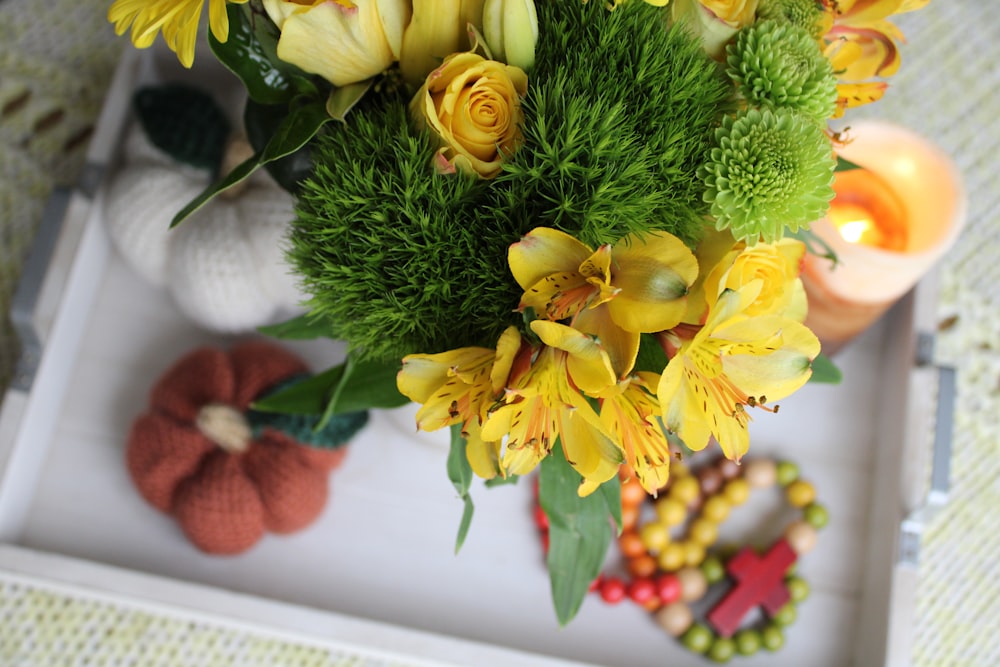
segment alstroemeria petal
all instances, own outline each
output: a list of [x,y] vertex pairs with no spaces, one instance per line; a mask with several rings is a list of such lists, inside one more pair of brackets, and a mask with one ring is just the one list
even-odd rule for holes
[[723,364],[726,374],[734,384],[753,397],[765,397],[770,401],[783,399],[803,386],[811,375],[811,362],[820,353],[820,343],[814,334],[802,324],[786,318],[774,317],[760,317],[727,328],[725,336],[729,340],[749,339],[767,330],[776,331],[781,345],[774,351],[764,354],[732,354],[723,357]]
[[518,242],[511,245],[508,251],[508,262],[514,278],[523,289],[528,290],[548,275],[559,272],[577,274],[580,265],[592,254],[591,249],[570,235],[552,228],[538,227],[529,232]]
[[578,388],[589,394],[594,395],[614,384],[617,380],[608,355],[603,346],[599,341],[571,327],[554,322],[543,320],[535,320],[530,324],[531,328],[545,344],[568,353],[566,366],[571,378]]
[[682,318],[686,310],[685,296],[698,275],[698,263],[693,253],[676,237],[665,233],[657,233],[641,241],[632,239],[630,243],[621,242],[614,247],[615,266],[613,284],[621,292],[608,304],[613,319],[624,329],[638,333],[662,331],[675,326]]
[[574,321],[574,327],[580,331],[597,337],[607,354],[614,372],[618,379],[624,378],[632,369],[638,354],[640,342],[640,334],[629,332],[623,329],[612,320],[609,311],[605,306],[593,309],[587,309],[580,312]]
[[473,419],[468,422],[463,432],[466,438],[466,457],[474,473],[481,478],[490,479],[502,473],[499,460],[501,441],[484,441],[481,436],[481,428],[477,419]]
[[577,491],[582,496],[587,495],[616,474],[623,459],[621,450],[608,437],[579,415],[572,413],[560,421],[560,438],[567,461],[586,480]]

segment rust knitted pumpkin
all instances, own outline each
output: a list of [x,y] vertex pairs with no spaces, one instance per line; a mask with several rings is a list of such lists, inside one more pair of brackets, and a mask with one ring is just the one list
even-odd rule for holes
[[251,402],[276,386],[308,371],[304,363],[292,354],[270,343],[254,341],[240,345],[229,351],[202,347],[181,358],[152,388],[149,411],[133,424],[127,446],[127,468],[141,495],[155,507],[175,517],[186,536],[200,549],[211,554],[236,554],[253,546],[266,532],[289,533],[300,530],[317,518],[327,501],[329,472],[341,464],[347,446],[326,449],[305,446],[288,434],[271,427],[253,429],[246,416]]

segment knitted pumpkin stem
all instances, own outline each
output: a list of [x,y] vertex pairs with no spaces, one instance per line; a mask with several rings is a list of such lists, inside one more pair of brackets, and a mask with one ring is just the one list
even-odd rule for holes
[[240,453],[247,450],[252,437],[252,430],[245,416],[239,411],[227,405],[215,403],[206,405],[200,408],[196,418],[196,424],[199,430],[209,439],[223,449],[231,453]]

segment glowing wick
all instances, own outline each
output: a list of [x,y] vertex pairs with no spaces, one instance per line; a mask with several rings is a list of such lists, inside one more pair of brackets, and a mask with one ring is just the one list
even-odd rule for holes
[[838,172],[834,185],[836,195],[830,206],[828,217],[844,240],[853,243],[895,251],[902,251],[906,249],[907,235],[904,208],[894,193],[875,175],[863,169]]

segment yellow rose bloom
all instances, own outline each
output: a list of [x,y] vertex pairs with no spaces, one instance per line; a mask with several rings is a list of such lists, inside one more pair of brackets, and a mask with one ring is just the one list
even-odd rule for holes
[[486,59],[473,53],[462,52],[451,55],[427,77],[424,84],[411,101],[410,109],[418,127],[431,129],[442,147],[438,152],[437,165],[440,171],[449,172],[458,169],[490,179],[499,173],[503,158],[514,151],[522,141],[521,128],[523,117],[520,99],[527,93],[527,75],[519,68]]
[[804,320],[807,308],[806,297],[799,275],[806,248],[802,241],[786,238],[772,244],[759,243],[751,248],[741,243],[729,253],[710,271],[705,283],[705,293],[708,308],[713,309],[719,297],[726,289],[737,291],[754,281],[760,281],[761,289],[756,299],[748,305],[744,312],[746,316],[781,315],[800,322]]

